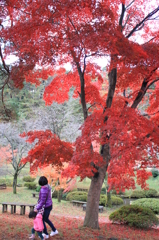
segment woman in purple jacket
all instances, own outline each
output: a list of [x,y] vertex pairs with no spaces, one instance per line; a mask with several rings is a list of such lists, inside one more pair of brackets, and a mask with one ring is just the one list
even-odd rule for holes
[[58,232],[51,221],[49,220],[49,216],[52,209],[52,203],[51,188],[49,184],[48,186],[48,181],[46,177],[45,176],[41,176],[39,180],[39,184],[41,187],[41,191],[40,189],[38,204],[36,206],[36,210],[39,211],[44,207],[43,220],[44,227],[43,234],[45,237],[45,239],[49,238],[49,235],[47,231],[46,224],[44,223],[46,223],[50,226],[52,230],[50,234],[50,236],[54,236],[54,235],[58,234]]

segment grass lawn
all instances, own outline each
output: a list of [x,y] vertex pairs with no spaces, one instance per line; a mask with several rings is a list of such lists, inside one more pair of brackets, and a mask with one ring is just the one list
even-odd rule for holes
[[[23,187],[17,188],[17,194],[13,194],[12,191],[12,187],[7,187],[7,189],[1,190],[0,191],[0,203],[3,202],[8,202],[27,203],[34,204],[36,203],[38,199],[32,197],[32,192],[35,192],[35,190],[28,190],[27,188]],[[63,201],[63,199],[60,203],[56,200],[58,199],[53,198],[53,203],[54,213],[59,215],[62,216],[63,216],[66,212],[68,216],[80,216],[84,217],[85,213],[82,209],[82,207],[72,206],[72,204],[71,203],[67,201]],[[108,217],[111,212],[117,209],[118,208],[105,208],[103,213],[99,213],[99,216],[102,217]]]

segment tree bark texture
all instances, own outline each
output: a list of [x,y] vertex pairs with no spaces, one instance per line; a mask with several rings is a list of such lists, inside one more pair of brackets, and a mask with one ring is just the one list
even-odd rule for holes
[[87,202],[86,213],[84,221],[84,225],[85,227],[89,227],[95,229],[99,229],[98,215],[99,209],[99,204],[101,189],[105,178],[108,165],[110,158],[109,149],[109,145],[105,145],[104,148],[103,152],[103,156],[105,163],[105,164],[103,167],[99,168],[97,176],[92,177],[90,188],[88,194]]
[[[98,229],[99,228],[98,215],[99,209],[98,209],[100,197],[101,190],[106,174],[106,173],[110,159],[109,146],[109,144],[105,144],[103,147],[103,159],[105,163],[106,164],[102,167],[98,169],[98,173],[97,177],[94,176],[91,181],[90,190],[89,188],[88,196],[87,200],[86,213],[84,221],[84,225],[85,227],[89,227],[94,229]],[[107,99],[106,103],[106,107],[109,108],[111,107],[114,94],[115,90],[116,83],[117,79],[117,69],[115,68],[113,68],[110,72],[108,76],[109,78],[109,87]]]
[[18,192],[16,191],[17,185],[17,180],[18,174],[16,173],[14,174],[13,183],[13,194],[16,194]]

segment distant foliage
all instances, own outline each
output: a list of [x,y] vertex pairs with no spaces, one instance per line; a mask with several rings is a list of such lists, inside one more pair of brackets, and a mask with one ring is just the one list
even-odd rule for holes
[[125,224],[131,227],[142,228],[146,228],[146,229],[158,224],[159,222],[158,218],[156,216],[151,209],[144,207],[143,207],[132,205],[128,206],[124,206],[119,209],[111,214],[110,213],[109,219],[113,221],[114,222],[118,222],[124,224]]
[[37,187],[36,183],[32,182],[27,182],[23,185],[26,187],[31,190],[38,188]]
[[159,174],[159,173],[158,169],[154,168],[150,171],[152,172],[152,175],[155,179]]
[[88,193],[81,191],[75,191],[68,193],[68,194],[66,198],[67,201],[77,200],[78,201],[87,201],[87,197]]
[[62,196],[63,191],[64,189],[63,188],[61,189],[57,190],[59,189],[55,190],[54,191],[52,195],[52,198],[58,198],[58,190],[61,196]]
[[5,184],[10,187],[13,185],[13,181],[10,179],[1,178],[0,180],[0,184]]
[[[114,205],[121,205],[125,202],[122,201],[124,200],[119,197],[113,196],[112,194],[111,199],[111,204]],[[105,195],[100,195],[100,199],[99,204],[105,206],[107,205],[107,196]]]
[[30,176],[25,176],[24,178],[23,176],[23,181],[26,182],[34,182],[35,180],[35,178],[33,178]]
[[101,194],[106,194],[106,188],[102,188],[101,190]]
[[144,199],[139,199],[133,202],[132,201],[132,205],[136,205],[138,206],[150,208],[155,214],[159,214],[159,199],[155,199],[151,198],[147,199],[148,198],[142,198]]
[[158,193],[155,189],[149,189],[147,190],[134,190],[130,197],[133,198],[148,198],[155,197],[159,194]]

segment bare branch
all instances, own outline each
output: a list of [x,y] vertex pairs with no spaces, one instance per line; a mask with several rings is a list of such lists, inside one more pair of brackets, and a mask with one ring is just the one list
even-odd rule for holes
[[123,28],[123,27],[122,23],[124,18],[124,16],[126,9],[124,4],[122,2],[122,9],[119,21],[119,26],[121,26],[121,32]]
[[148,85],[148,80],[157,69],[156,67],[154,70],[152,70],[148,77],[144,79],[141,87],[136,98],[135,99],[131,107],[132,108],[136,108],[141,101],[143,97],[146,93],[148,89],[149,89],[151,85],[157,81],[159,81],[159,78],[157,78],[154,80]]
[[134,0],[132,2],[126,6],[126,10],[127,9],[136,1]]
[[142,28],[140,27],[143,26],[143,23],[149,20],[151,20],[151,17],[159,11],[159,5],[157,8],[148,14],[147,15],[144,19],[137,24],[126,37],[127,38],[131,37],[133,33]]

